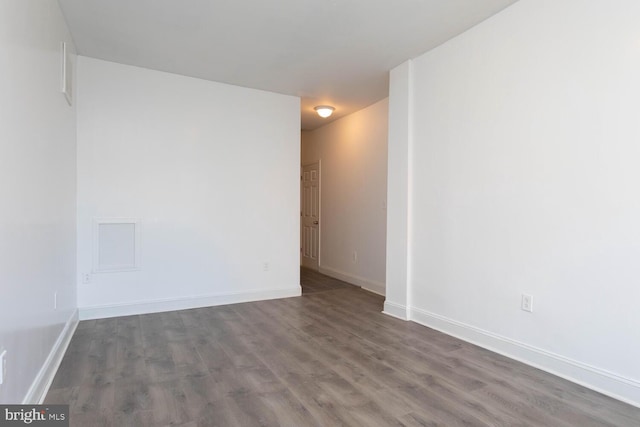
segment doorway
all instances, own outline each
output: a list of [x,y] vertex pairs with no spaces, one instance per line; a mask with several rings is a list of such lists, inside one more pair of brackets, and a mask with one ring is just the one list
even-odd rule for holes
[[319,266],[320,226],[320,162],[304,165],[301,172],[301,266],[317,270]]

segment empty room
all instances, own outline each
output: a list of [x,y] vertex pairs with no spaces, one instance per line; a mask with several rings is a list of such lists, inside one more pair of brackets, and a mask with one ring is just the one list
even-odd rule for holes
[[0,367],[0,425],[149,426],[640,426],[640,17],[638,0],[278,0],[0,0]]

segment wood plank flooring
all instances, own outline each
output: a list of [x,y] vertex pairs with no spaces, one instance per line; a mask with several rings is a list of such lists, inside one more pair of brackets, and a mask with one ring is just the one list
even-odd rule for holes
[[303,297],[80,322],[45,402],[70,404],[71,426],[297,426],[640,426],[640,410],[546,373],[414,323],[404,322],[381,314],[383,298],[313,271],[302,269]]

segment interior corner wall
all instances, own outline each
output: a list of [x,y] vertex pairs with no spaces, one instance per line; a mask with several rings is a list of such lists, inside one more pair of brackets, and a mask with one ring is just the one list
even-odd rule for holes
[[408,60],[391,70],[389,77],[388,149],[387,197],[387,237],[386,260],[386,292],[383,313],[405,320],[409,320],[410,294],[409,288],[411,271],[410,264],[410,216],[410,165],[412,138],[412,61]]
[[[640,299],[640,167],[640,107],[640,3],[634,0],[599,2],[540,0],[521,0],[504,11],[413,61],[413,121],[411,258],[411,319],[519,359],[633,404],[640,406],[640,319],[637,303]],[[533,313],[521,310],[521,294],[533,295]]]
[[[78,58],[78,296],[81,318],[104,317],[300,295],[298,238],[300,131],[298,98],[218,83],[83,57]],[[132,218],[140,221],[140,269],[133,271],[98,273],[95,268],[93,226],[95,219]]]
[[302,132],[302,165],[321,161],[320,272],[346,281],[380,294],[385,294],[386,208],[387,137],[388,129],[388,98],[312,131]]
[[6,350],[6,376],[0,388],[0,404],[38,403],[48,387],[66,347],[64,342],[72,333],[77,322],[75,270],[76,124],[74,107],[68,104],[61,90],[61,42],[67,42],[69,53],[73,54],[73,43],[56,1],[3,0],[0,4],[0,68],[3,77],[0,82],[0,352]]

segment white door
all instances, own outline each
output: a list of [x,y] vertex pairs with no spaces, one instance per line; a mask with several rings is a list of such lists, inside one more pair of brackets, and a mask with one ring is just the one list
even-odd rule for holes
[[303,166],[302,170],[301,221],[301,262],[303,266],[317,270],[319,263],[319,232],[320,210],[320,174],[319,163],[315,163],[309,165]]

